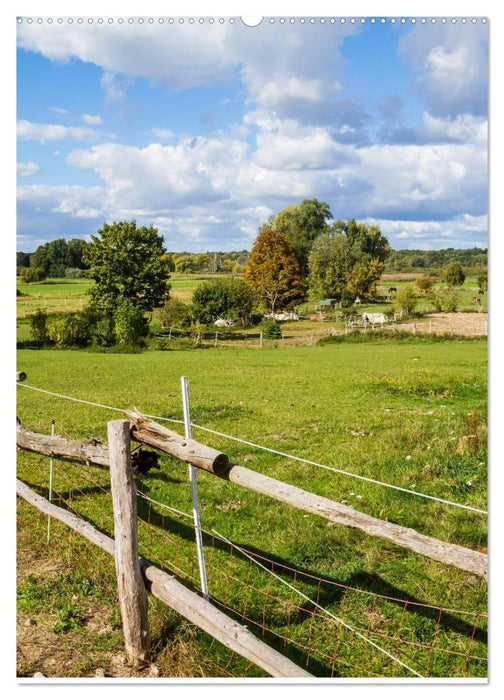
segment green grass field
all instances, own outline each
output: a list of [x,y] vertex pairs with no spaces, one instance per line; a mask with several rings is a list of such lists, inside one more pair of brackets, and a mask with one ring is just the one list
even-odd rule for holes
[[[136,407],[143,413],[181,420],[180,376],[189,377],[193,423],[330,466],[486,510],[487,478],[487,344],[485,340],[427,341],[385,341],[255,349],[224,348],[143,353],[134,355],[60,350],[19,350],[18,369],[27,372],[27,384],[92,402],[120,408]],[[351,529],[336,525],[200,472],[199,487],[203,527],[210,533],[214,530],[241,547],[331,583],[368,592],[334,597],[334,588],[318,591],[309,582],[298,585],[358,628],[375,629],[376,639],[390,650],[406,654],[404,661],[433,676],[486,675],[484,661],[463,662],[473,629],[461,613],[444,613],[442,628],[428,613],[402,612],[402,607],[389,601],[377,604],[377,595],[455,610],[485,613],[486,585],[477,577],[427,559]],[[442,540],[486,551],[486,516],[386,488],[258,450],[194,428],[195,438],[229,454],[231,461]],[[272,634],[289,634],[288,652],[294,659],[310,635],[312,672],[329,676],[331,665],[322,652],[333,643],[324,637],[337,631],[313,621],[307,611],[297,610],[292,621],[285,605],[260,596],[270,583],[265,572],[255,571],[245,594],[240,582],[250,576],[250,568],[237,556],[230,558],[225,546],[212,547],[210,535],[205,540],[212,563],[209,577],[212,595],[255,620],[269,616]],[[120,417],[121,413],[60,399],[19,387],[17,414],[26,427],[49,434],[54,419],[56,432],[71,437],[96,437],[106,442],[106,422]],[[175,562],[181,579],[194,584],[197,569],[191,528],[157,506],[141,506],[140,552],[166,568]],[[59,461],[54,490],[72,494],[74,507],[106,530],[110,525],[106,474],[90,467],[83,471]],[[154,500],[188,513],[192,512],[186,466],[164,456],[161,471],[138,478],[139,489]],[[366,649],[346,631],[333,670],[336,675],[406,675],[377,652]],[[18,476],[43,492],[48,487],[48,458],[19,452]],[[483,617],[470,653],[485,656]],[[421,642],[436,636],[437,644],[458,653],[432,653]],[[220,651],[213,647],[208,675],[218,675]],[[205,655],[205,637],[192,635],[193,653]],[[274,582],[271,592],[288,601],[292,594]],[[401,638],[415,644],[404,649],[397,639],[399,618],[403,627]]]

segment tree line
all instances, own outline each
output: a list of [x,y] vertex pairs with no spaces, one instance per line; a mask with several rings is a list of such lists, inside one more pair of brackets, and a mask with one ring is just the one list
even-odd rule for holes
[[488,253],[487,249],[476,248],[462,249],[447,248],[439,250],[392,250],[386,266],[386,272],[402,271],[404,272],[428,269],[435,270],[442,269],[452,262],[458,262],[464,267],[470,269],[474,269],[488,266]]
[[[87,243],[77,239],[67,242],[62,239],[42,245],[30,258],[27,270],[40,269],[50,275],[74,269],[84,271],[95,283],[88,292],[88,302],[83,311],[49,318],[40,311],[32,322],[33,335],[43,342],[50,340],[57,344],[88,345],[139,344],[148,334],[152,311],[159,310],[162,321],[174,325],[208,324],[220,318],[247,324],[256,316],[291,311],[307,300],[329,299],[347,309],[356,303],[377,300],[377,286],[391,253],[389,242],[378,227],[351,218],[346,221],[334,220],[328,204],[315,199],[305,199],[299,204],[290,205],[261,225],[249,255],[244,251],[233,254],[198,254],[193,257],[217,273],[218,260],[243,267],[243,274],[205,280],[195,291],[190,304],[170,298],[170,275],[189,254],[168,253],[157,227],[136,226],[136,221],[123,221],[106,224]],[[460,276],[447,284],[463,284],[461,263],[452,262]]]

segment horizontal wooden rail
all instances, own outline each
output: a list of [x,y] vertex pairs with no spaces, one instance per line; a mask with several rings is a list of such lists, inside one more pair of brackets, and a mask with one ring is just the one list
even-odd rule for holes
[[[81,440],[69,439],[54,435],[46,435],[28,430],[18,423],[16,433],[16,444],[20,448],[40,453],[48,456],[83,460],[88,463],[108,469],[110,465],[108,446],[95,440]],[[158,456],[155,452],[143,450],[137,450],[131,454],[134,473],[146,473],[152,468],[158,468]]]
[[[186,438],[146,418],[137,412],[124,411],[124,415],[129,419],[132,425],[132,437],[139,442],[159,449],[181,460],[222,477],[226,474],[230,466],[228,456],[190,438]],[[169,449],[165,449],[168,445]]]
[[[359,529],[369,534],[386,540],[432,559],[481,576],[487,577],[487,555],[461,546],[449,543],[421,534],[410,528],[405,527],[367,515],[350,507],[277,480],[241,466],[232,464],[224,474],[213,473],[233,483],[270,497],[294,507],[320,516],[332,522]],[[139,414],[128,411],[124,413],[132,423],[132,437],[139,442],[156,447],[166,453],[190,462],[188,455],[175,448],[184,438],[178,435],[178,442],[173,436],[177,434],[150,420]],[[198,446],[201,451],[209,448]]]
[[108,446],[104,445],[92,440],[71,440],[55,435],[46,435],[28,430],[18,424],[16,432],[16,443],[18,447],[50,456],[57,457],[65,457],[79,459],[89,462],[98,466],[109,467],[109,457]]
[[[313,676],[273,649],[257,638],[242,625],[235,621],[212,604],[178,582],[175,577],[159,569],[146,560],[140,557],[139,562],[147,589],[158,598],[227,647],[254,663],[272,676],[288,678],[301,677],[312,678]],[[22,480],[16,479],[17,495],[21,497],[42,512],[62,522],[113,557],[115,552],[114,540],[95,529],[92,525],[66,510],[51,503],[28,487]]]

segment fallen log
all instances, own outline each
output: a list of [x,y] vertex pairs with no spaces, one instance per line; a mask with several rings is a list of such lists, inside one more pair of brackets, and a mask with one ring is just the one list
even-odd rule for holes
[[[231,464],[225,473],[220,474],[213,470],[207,470],[222,478],[243,487],[270,497],[296,508],[322,517],[332,522],[361,530],[370,535],[382,538],[404,548],[432,559],[481,576],[487,577],[487,555],[461,546],[445,542],[419,533],[415,530],[373,517],[330,499],[320,496],[238,465]],[[153,424],[144,417],[131,412],[125,412],[126,416],[133,422],[132,437],[142,443],[147,439],[147,443],[173,456],[183,458],[177,445],[185,439],[172,431],[168,431],[157,424]],[[170,433],[170,439],[164,439],[159,429]],[[159,437],[154,441],[150,436],[157,433]],[[201,452],[208,449],[200,445]],[[196,461],[194,466],[200,466]]]
[[177,433],[168,429],[163,426],[148,419],[137,412],[124,411],[124,415],[131,421],[131,437],[139,442],[156,448],[187,463],[205,470],[222,477],[228,472],[230,465],[227,455],[204,445],[190,438],[183,437]]
[[[139,564],[147,588],[151,593],[226,646],[258,666],[274,677],[292,678],[297,677],[311,678],[313,676],[257,638],[244,626],[235,621],[212,604],[178,582],[175,577],[159,569],[146,560],[140,557]],[[115,552],[115,544],[113,539],[96,530],[93,526],[72,513],[51,503],[28,487],[22,480],[17,479],[17,494],[42,512],[62,522],[97,546],[113,556]]]

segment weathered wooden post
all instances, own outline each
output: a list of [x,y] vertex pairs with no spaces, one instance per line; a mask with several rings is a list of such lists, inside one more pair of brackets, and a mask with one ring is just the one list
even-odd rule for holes
[[260,331],[260,348],[264,347],[263,346],[263,333],[261,329]]
[[108,421],[108,435],[111,488],[114,516],[115,544],[115,559],[118,585],[118,589],[126,652],[132,665],[140,665],[148,656],[150,645],[150,634],[147,611],[148,607],[147,595],[139,563],[137,531],[137,514],[136,487],[133,479],[130,446],[130,426],[127,420]]

